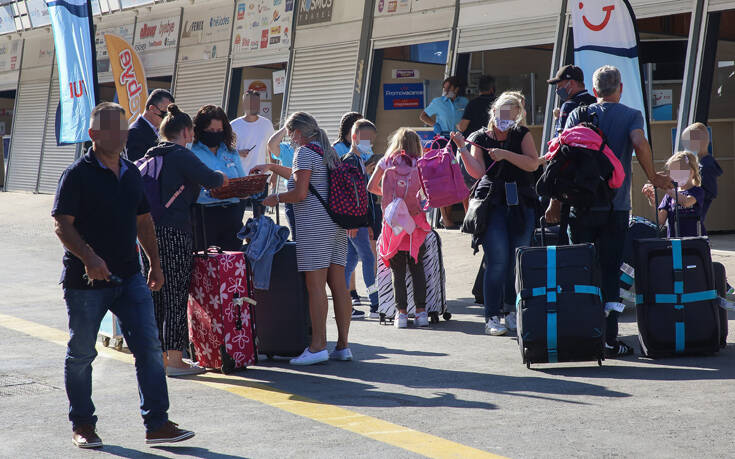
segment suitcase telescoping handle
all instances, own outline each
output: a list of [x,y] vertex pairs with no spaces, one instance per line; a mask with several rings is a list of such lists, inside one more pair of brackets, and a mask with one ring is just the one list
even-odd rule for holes
[[[673,236],[676,238],[680,237],[679,209],[679,202],[678,183],[672,181],[674,187],[675,193],[674,220]],[[657,188],[654,186],[654,197],[655,201],[654,206],[654,222],[656,223],[659,234],[661,229],[658,218],[658,202],[659,204]],[[697,216],[697,232],[698,236],[702,236],[702,227],[701,216]]]

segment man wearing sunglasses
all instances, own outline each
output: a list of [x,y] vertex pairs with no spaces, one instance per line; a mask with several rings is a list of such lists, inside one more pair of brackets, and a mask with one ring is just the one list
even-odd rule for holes
[[130,161],[134,162],[143,157],[149,149],[155,146],[159,143],[159,127],[163,119],[167,112],[168,105],[174,102],[174,98],[169,91],[162,89],[156,89],[151,93],[146,102],[146,110],[143,115],[139,116],[137,120],[130,125],[128,141],[126,146],[127,150],[127,157]]

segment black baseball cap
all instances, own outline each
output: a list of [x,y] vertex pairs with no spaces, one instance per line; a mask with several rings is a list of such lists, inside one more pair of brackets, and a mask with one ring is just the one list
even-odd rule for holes
[[568,65],[561,67],[554,78],[546,81],[550,84],[555,84],[567,80],[573,80],[581,82],[584,82],[584,74],[581,68],[573,65]]

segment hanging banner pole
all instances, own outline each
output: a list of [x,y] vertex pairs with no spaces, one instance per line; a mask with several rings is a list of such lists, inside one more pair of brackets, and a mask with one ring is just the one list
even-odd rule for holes
[[612,65],[620,70],[623,87],[620,103],[641,111],[644,121],[644,130],[650,142],[649,109],[646,96],[642,67],[639,60],[639,37],[635,14],[628,0],[587,0],[583,2],[573,3],[572,12],[574,44],[574,63],[584,71],[586,87],[593,88],[592,79],[594,71],[605,65]]
[[90,43],[92,55],[92,66],[93,84],[95,100],[95,105],[100,104],[98,71],[97,64],[97,56],[95,38],[95,29],[93,17],[92,0],[88,0],[87,4],[88,18],[90,34]]

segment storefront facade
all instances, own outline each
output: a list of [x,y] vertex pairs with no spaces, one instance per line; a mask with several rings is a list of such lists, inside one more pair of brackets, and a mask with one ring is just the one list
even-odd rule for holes
[[[101,33],[115,33],[131,41],[143,58],[150,89],[161,87],[172,89],[181,107],[193,114],[205,102],[224,106],[231,118],[243,115],[242,94],[249,89],[261,91],[262,113],[279,127],[290,113],[303,110],[312,113],[333,139],[337,137],[340,115],[351,110],[360,111],[377,123],[381,137],[374,149],[381,151],[390,132],[401,126],[422,127],[417,115],[440,91],[442,78],[456,74],[467,81],[467,98],[477,95],[477,81],[482,74],[494,75],[498,92],[508,89],[522,90],[526,99],[527,122],[541,151],[548,140],[553,122],[552,111],[560,103],[546,81],[562,64],[573,62],[570,13],[579,3],[563,0],[324,0],[307,2],[296,0],[135,1],[103,0],[96,18],[101,100],[114,100],[114,88]],[[649,120],[656,167],[660,169],[677,145],[677,133],[694,121],[706,122],[712,131],[712,151],[725,172],[719,181],[721,197],[735,194],[735,53],[735,0],[631,0],[641,37],[640,53],[651,110]],[[10,45],[0,45],[0,127],[10,139],[6,191],[53,192],[58,175],[79,151],[73,147],[56,147],[52,137],[58,89],[53,78],[53,43],[43,11],[28,11],[16,19],[26,30],[8,33]],[[707,222],[710,230],[735,230],[735,215],[727,211],[726,199],[715,200]],[[634,169],[634,213],[647,216],[653,212],[637,191],[644,181],[639,167]],[[412,95],[396,101],[395,94]]]

